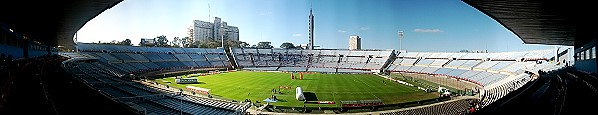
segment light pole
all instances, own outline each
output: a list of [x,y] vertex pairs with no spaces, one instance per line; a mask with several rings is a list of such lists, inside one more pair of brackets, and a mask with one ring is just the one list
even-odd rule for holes
[[403,31],[398,31],[398,34],[400,42],[400,46],[399,53],[402,49],[402,43],[403,35]]
[[225,33],[221,32],[221,46],[224,50],[224,39],[223,41],[224,34]]
[[180,102],[181,102],[179,106],[180,110],[180,114],[182,115],[183,113],[183,107],[182,109],[183,103],[183,98],[182,100],[183,96],[183,91],[181,90],[180,94],[181,98],[180,96]]

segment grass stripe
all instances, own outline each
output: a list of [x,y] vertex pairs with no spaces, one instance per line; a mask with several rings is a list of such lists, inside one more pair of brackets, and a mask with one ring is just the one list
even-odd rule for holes
[[[370,74],[304,74],[304,80],[294,80],[290,79],[290,73],[274,72],[260,72],[240,71],[229,73],[204,76],[197,77],[201,84],[190,84],[194,86],[211,89],[209,93],[240,101],[246,99],[250,99],[254,101],[261,101],[272,95],[276,95],[281,101],[271,104],[279,106],[299,107],[303,107],[303,102],[295,100],[295,88],[300,85],[305,92],[309,92],[314,93],[318,100],[323,101],[337,101],[336,105],[322,105],[308,104],[305,106],[340,107],[340,101],[349,100],[380,99],[387,104],[400,103],[433,98],[439,96],[435,93],[428,93],[420,91],[413,87],[406,86],[386,80],[386,85],[381,82],[386,79]],[[272,94],[270,89],[278,89],[279,86],[291,86],[291,89],[281,89],[282,94]],[[184,89],[185,85],[174,84],[174,78],[165,78],[164,80],[170,81],[172,87],[178,87]],[[164,84],[161,79],[156,79],[157,82]],[[299,78],[299,73],[294,75]]]

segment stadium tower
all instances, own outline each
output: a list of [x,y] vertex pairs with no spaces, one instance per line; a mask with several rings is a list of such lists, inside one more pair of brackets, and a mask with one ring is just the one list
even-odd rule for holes
[[308,34],[309,38],[308,42],[307,49],[314,49],[314,42],[313,44],[314,40],[313,42],[314,36],[313,38],[314,34],[313,36],[314,32],[314,17],[312,12],[312,8],[310,8],[310,12],[308,24],[308,29],[309,27],[308,32],[309,32]]

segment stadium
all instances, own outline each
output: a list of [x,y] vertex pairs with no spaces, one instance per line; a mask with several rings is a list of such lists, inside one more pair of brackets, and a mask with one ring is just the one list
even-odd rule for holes
[[[510,92],[512,90],[498,90],[504,88],[518,88],[536,79],[540,71],[550,72],[565,67],[554,63],[554,50],[490,53],[441,53],[419,52],[337,50],[296,50],[274,49],[232,49],[228,50],[220,49],[180,48],[146,48],[127,46],[88,44],[78,44],[80,53],[63,53],[70,59],[63,62],[64,68],[84,83],[118,102],[126,104],[139,113],[175,114],[179,111],[190,114],[208,113],[213,114],[241,114],[250,111],[281,113],[353,113],[370,112],[382,114],[398,114],[447,108],[443,113],[449,111],[455,114],[473,109],[483,108]],[[439,90],[439,85],[453,90]],[[177,106],[184,106],[180,110]]]
[[[564,114],[591,110],[591,106],[583,106],[582,103],[595,103],[598,92],[595,88],[596,84],[595,39],[573,38],[574,44],[558,43],[549,40],[541,44],[573,45],[575,49],[553,49],[501,52],[415,52],[390,49],[386,50],[372,49],[364,50],[330,49],[226,48],[184,48],[146,47],[83,43],[75,43],[73,51],[65,52],[52,47],[29,41],[2,23],[2,69],[1,90],[0,113],[17,114],[60,114],[95,114],[173,114],[212,114],[216,115],[275,114],[364,114],[387,115],[436,114],[508,114],[520,111],[532,111],[536,114]],[[464,1],[498,21],[512,22],[502,14],[494,12],[493,8],[502,9],[501,4],[470,1]],[[522,28],[515,23],[500,23],[516,33]],[[120,1],[108,3],[97,3],[105,7],[112,7]],[[576,59],[576,64],[568,64],[571,58]],[[31,111],[20,111],[24,108],[32,108]],[[523,41],[530,39],[521,34]],[[5,53],[16,57],[4,57]]]

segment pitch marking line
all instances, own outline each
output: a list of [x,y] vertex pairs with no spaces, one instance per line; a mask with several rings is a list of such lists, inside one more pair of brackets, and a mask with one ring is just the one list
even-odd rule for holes
[[[371,86],[370,85],[365,83],[360,79],[358,79],[361,83],[367,85],[369,87],[373,87]],[[382,100],[380,98],[375,95],[371,92],[367,92],[369,93],[378,99]],[[351,79],[355,79],[357,78],[353,78]]]

